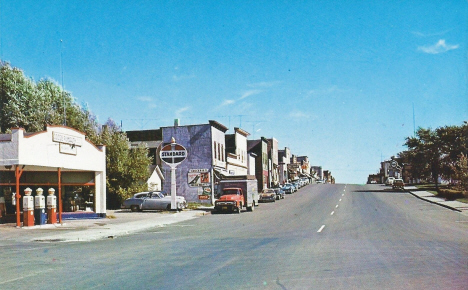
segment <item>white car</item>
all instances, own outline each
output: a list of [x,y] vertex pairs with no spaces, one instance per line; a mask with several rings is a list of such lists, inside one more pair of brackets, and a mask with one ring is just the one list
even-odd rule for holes
[[[132,211],[153,210],[171,210],[171,196],[166,196],[160,192],[141,192],[136,194],[131,198],[129,198],[124,201],[121,207],[123,209],[131,209]],[[185,198],[181,196],[176,196],[176,206],[178,210],[186,209],[187,205]]]
[[395,179],[394,177],[388,177],[386,181],[386,185],[393,185],[393,183]]

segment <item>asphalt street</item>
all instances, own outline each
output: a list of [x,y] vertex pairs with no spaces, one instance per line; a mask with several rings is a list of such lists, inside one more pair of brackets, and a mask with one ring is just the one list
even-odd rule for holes
[[170,289],[431,289],[466,289],[468,282],[468,216],[421,200],[405,192],[393,192],[380,185],[334,185],[319,184],[308,186],[276,203],[262,204],[252,212],[237,214],[212,214],[115,238],[85,242],[27,242],[1,244],[0,289],[47,289],[52,286],[64,289],[113,288]]

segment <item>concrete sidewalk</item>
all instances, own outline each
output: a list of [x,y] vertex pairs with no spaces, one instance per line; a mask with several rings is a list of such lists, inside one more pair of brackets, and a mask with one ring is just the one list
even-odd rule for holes
[[64,220],[62,224],[51,224],[17,228],[15,224],[0,224],[0,242],[40,242],[84,242],[102,239],[114,238],[157,227],[163,227],[167,225],[193,219],[208,214],[206,210],[186,210],[179,212],[162,212],[156,211],[134,212],[126,210],[107,210],[107,218],[87,219]]
[[452,210],[458,211],[464,214],[464,215],[468,215],[468,204],[466,203],[461,202],[457,201],[448,201],[443,198],[438,197],[435,195],[429,192],[425,191],[420,191],[414,186],[406,186],[405,189],[407,191],[414,196],[422,200],[435,204],[439,205]]

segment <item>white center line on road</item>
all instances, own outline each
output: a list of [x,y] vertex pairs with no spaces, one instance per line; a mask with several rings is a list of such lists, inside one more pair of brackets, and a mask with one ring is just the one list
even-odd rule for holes
[[318,231],[317,230],[318,233],[322,232],[322,231],[325,227],[325,225],[322,225]]
[[333,215],[334,213],[334,211],[332,211],[330,215]]
[[342,200],[343,199],[338,200],[341,202]]
[[341,195],[344,196],[344,194]]
[[337,209],[339,205],[336,205],[336,207]]

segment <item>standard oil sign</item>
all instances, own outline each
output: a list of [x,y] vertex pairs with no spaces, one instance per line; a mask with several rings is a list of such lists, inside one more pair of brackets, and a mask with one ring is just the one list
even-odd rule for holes
[[166,163],[170,165],[176,165],[182,162],[186,159],[187,155],[187,151],[182,145],[174,143],[173,143],[166,145],[161,149],[160,154],[160,158]]

